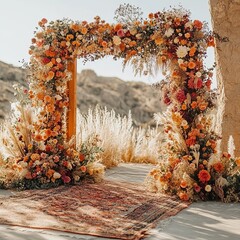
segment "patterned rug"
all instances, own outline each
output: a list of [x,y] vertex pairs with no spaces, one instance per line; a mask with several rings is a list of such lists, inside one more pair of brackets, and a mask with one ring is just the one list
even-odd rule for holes
[[57,188],[44,190],[31,190],[20,192],[13,196],[0,198],[0,224],[5,224],[26,227],[44,229],[49,229],[95,236],[120,239],[141,239],[147,235],[149,229],[153,227],[161,220],[176,214],[181,210],[187,207],[190,204],[181,202],[174,197],[170,197],[165,195],[157,195],[146,191],[142,184],[134,184],[117,182],[103,181],[104,182],[94,184],[86,182],[80,185],[68,186],[62,186]]

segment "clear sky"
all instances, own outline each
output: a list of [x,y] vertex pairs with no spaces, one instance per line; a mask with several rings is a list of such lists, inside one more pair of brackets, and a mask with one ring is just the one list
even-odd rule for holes
[[[167,9],[171,6],[177,6],[181,5],[192,12],[192,19],[197,19],[208,22],[211,29],[211,18],[209,10],[208,0],[123,0],[39,0],[0,0],[0,28],[1,32],[0,43],[0,60],[20,67],[22,65],[18,62],[22,60],[29,61],[28,51],[35,28],[39,20],[40,20],[44,17],[49,20],[53,20],[65,18],[69,18],[75,20],[83,20],[92,21],[94,16],[98,15],[103,19],[110,23],[114,22],[114,11],[118,8],[120,4],[127,3],[140,7],[143,12],[143,18],[147,17],[148,13],[160,11],[165,8]],[[160,76],[150,77],[134,76],[131,68],[127,68],[123,73],[122,70],[121,60],[116,62],[109,57],[92,63],[88,63],[84,66],[79,59],[78,62],[78,73],[83,69],[93,69],[98,75],[107,76],[115,76],[125,80],[140,80],[151,83],[155,81],[160,80]],[[209,53],[209,57],[206,63],[210,67],[214,60],[213,49]]]

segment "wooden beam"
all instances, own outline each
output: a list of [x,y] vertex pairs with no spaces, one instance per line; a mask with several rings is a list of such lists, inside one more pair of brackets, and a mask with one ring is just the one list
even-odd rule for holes
[[69,97],[69,104],[67,116],[67,140],[69,140],[73,137],[76,138],[76,127],[77,99],[77,60],[76,58],[71,61],[70,61],[68,65],[68,69],[72,74],[72,79],[67,83],[68,87]]

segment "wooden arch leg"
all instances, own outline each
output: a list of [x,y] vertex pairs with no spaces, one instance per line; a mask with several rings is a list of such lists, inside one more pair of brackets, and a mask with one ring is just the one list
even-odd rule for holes
[[69,140],[73,137],[76,138],[76,125],[77,99],[77,60],[76,58],[71,61],[70,61],[68,65],[68,69],[72,74],[72,78],[67,84],[69,95],[69,105],[67,115],[67,140]]

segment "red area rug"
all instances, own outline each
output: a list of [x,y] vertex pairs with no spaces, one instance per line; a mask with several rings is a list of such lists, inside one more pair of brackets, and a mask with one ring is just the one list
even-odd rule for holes
[[135,184],[104,181],[104,182],[94,184],[90,183],[83,183],[82,185],[68,186],[62,186],[57,188],[44,190],[31,190],[20,192],[11,197],[0,198],[0,224],[4,224],[34,228],[58,230],[74,233],[120,239],[141,239],[147,235],[148,230],[157,224],[161,220],[176,214],[181,210],[187,207],[190,204],[181,202],[174,197],[170,197],[165,195],[157,195],[153,193],[147,192],[141,184]]

